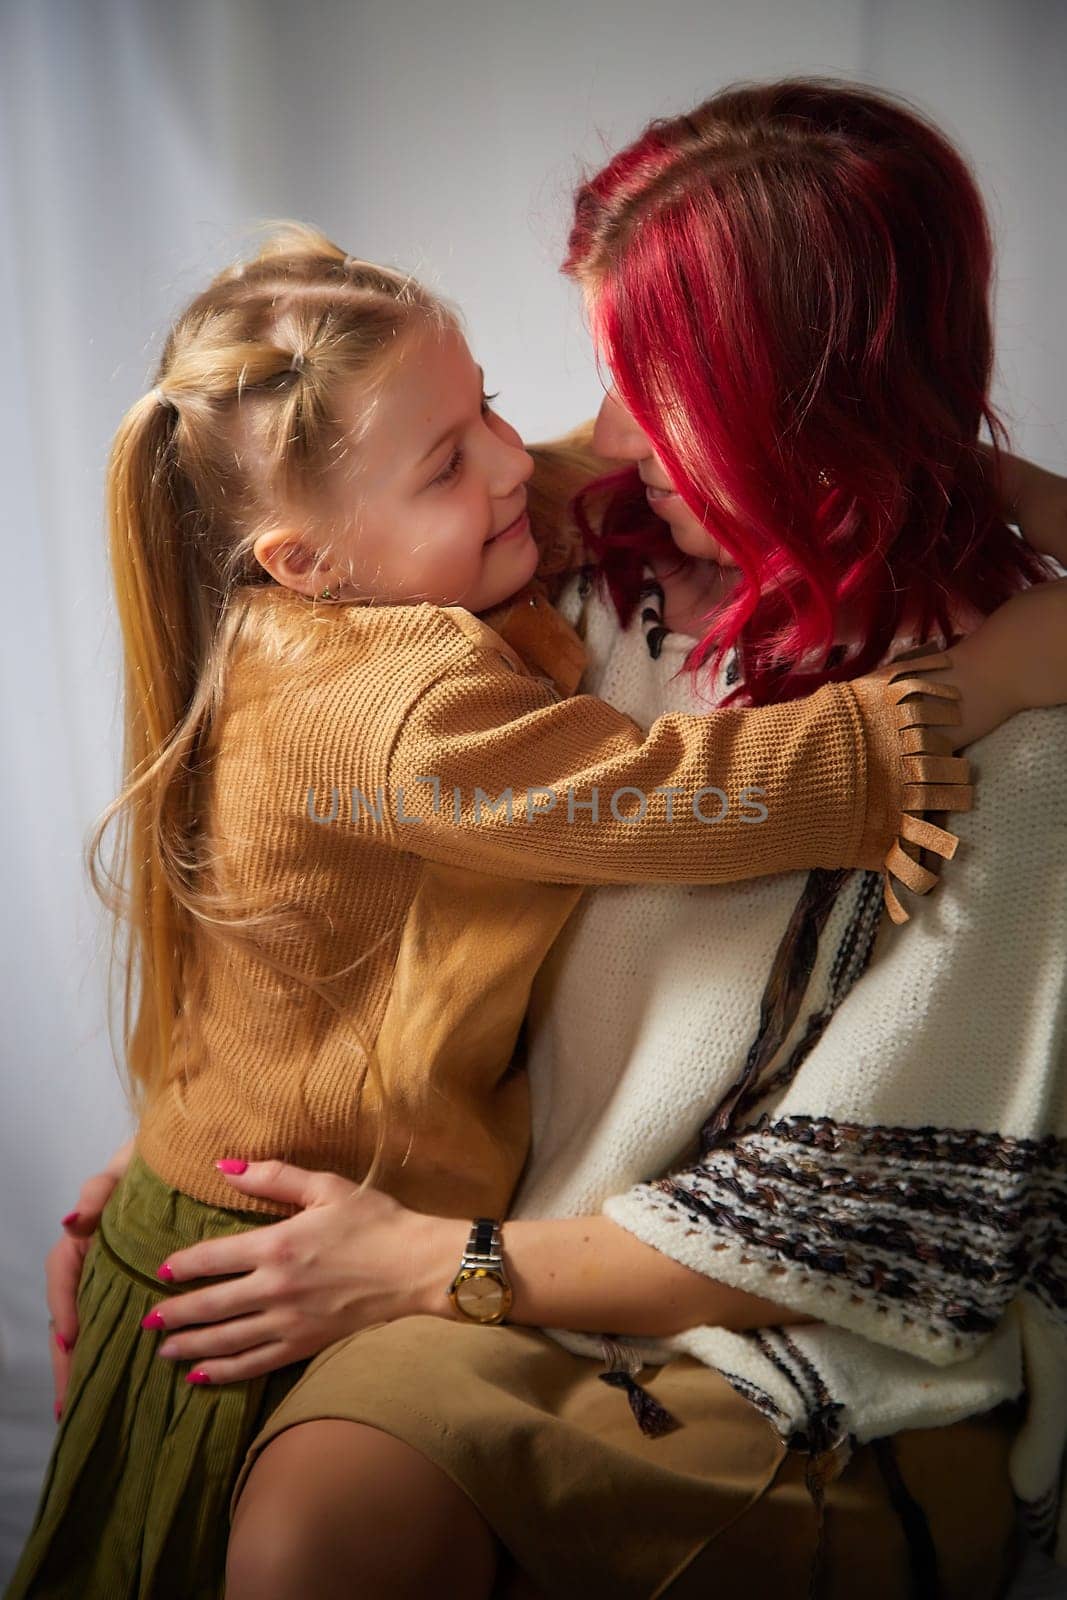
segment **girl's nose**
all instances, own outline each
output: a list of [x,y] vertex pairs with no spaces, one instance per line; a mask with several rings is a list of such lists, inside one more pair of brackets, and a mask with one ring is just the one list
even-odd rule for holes
[[595,453],[617,460],[639,461],[653,454],[653,447],[647,436],[636,422],[613,386],[605,395],[595,423],[592,443]]
[[521,444],[514,445],[501,441],[497,454],[495,493],[504,499],[531,478],[535,468],[534,459]]

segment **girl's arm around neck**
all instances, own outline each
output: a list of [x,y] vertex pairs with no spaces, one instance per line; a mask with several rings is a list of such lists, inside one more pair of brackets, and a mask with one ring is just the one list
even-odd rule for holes
[[[926,798],[909,792],[926,777],[914,778],[887,683],[877,676],[825,686],[806,699],[755,708],[715,708],[701,714],[666,713],[645,730],[618,709],[588,694],[565,698],[511,662],[494,630],[459,612],[438,624],[463,634],[451,661],[408,706],[389,748],[387,765],[366,784],[358,751],[351,770],[334,773],[341,792],[381,793],[381,822],[394,846],[448,866],[549,883],[722,883],[819,866],[881,869],[895,844],[905,806],[921,810]],[[936,797],[943,809],[956,810],[951,792],[963,763],[953,762],[940,778]],[[959,720],[937,713],[926,722]]]
[[[1033,548],[1051,556],[1062,566],[1067,567],[1067,478],[1006,451],[1000,451],[1002,504],[1005,520],[1018,527],[1022,535]],[[978,446],[990,475],[993,471],[994,459],[991,447],[981,442]]]
[[[515,1297],[507,1321],[525,1325],[645,1337],[665,1337],[696,1326],[715,1325],[736,1331],[763,1326],[810,1324],[820,1320],[721,1283],[685,1266],[643,1242],[605,1216],[597,1214],[563,1219],[505,1221],[502,1228],[504,1259]],[[418,1310],[459,1321],[446,1292],[469,1237],[469,1220],[427,1217],[417,1275]]]

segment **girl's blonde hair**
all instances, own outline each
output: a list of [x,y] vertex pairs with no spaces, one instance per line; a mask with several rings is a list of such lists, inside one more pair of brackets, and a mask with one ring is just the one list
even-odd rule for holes
[[[122,419],[109,457],[106,491],[110,557],[124,651],[124,787],[92,829],[85,853],[91,883],[113,916],[108,973],[110,998],[121,929],[126,929],[121,1024],[127,1095],[137,1119],[172,1078],[172,1031],[184,1008],[195,1006],[207,964],[242,946],[285,982],[311,989],[341,1014],[330,987],[342,974],[309,974],[298,962],[308,927],[297,905],[244,905],[203,870],[211,861],[211,844],[200,822],[214,723],[231,648],[253,612],[241,599],[272,579],[252,552],[262,533],[293,524],[360,434],[413,326],[459,328],[458,313],[407,275],[351,257],[312,227],[288,222],[274,227],[255,257],[222,271],[178,318],[166,341],[152,389]],[[374,1051],[358,1040],[384,1110],[367,1182],[374,1181],[384,1147],[386,1097]],[[355,382],[359,399],[356,423],[340,424],[342,391]],[[112,862],[103,862],[103,836],[113,819],[119,824]],[[278,957],[279,935],[293,962]]]

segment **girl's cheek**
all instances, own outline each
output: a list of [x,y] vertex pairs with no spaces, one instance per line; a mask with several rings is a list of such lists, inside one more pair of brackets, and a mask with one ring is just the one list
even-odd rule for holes
[[468,495],[455,505],[455,516],[450,529],[450,547],[456,558],[467,559],[480,555],[482,545],[492,530],[490,515],[484,502],[474,495]]
[[424,549],[435,561],[439,561],[448,567],[467,566],[480,555],[480,544],[483,536],[475,531],[478,523],[471,509],[457,505],[448,519],[439,523],[435,528],[426,534]]

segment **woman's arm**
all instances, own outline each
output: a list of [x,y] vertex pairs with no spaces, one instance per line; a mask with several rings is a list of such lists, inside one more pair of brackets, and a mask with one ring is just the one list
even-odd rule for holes
[[[505,1221],[501,1237],[514,1297],[507,1321],[525,1325],[662,1338],[696,1326],[715,1325],[738,1331],[754,1327],[816,1323],[820,1319],[717,1281],[687,1267],[643,1242],[602,1214],[563,1219]],[[469,1221],[432,1217],[427,1228],[419,1264],[417,1309],[458,1321],[467,1320],[454,1310],[446,1290],[471,1233]]]
[[104,1170],[118,1179],[122,1177],[128,1168],[137,1136],[136,1131],[117,1149],[106,1164]]
[[[416,1213],[377,1189],[361,1187],[333,1173],[302,1169],[278,1160],[231,1163],[225,1175],[235,1189],[297,1210],[275,1224],[193,1244],[170,1255],[159,1271],[172,1290],[150,1308],[145,1338],[167,1333],[156,1354],[162,1358],[193,1362],[211,1384],[239,1381],[314,1355],[337,1340],[372,1324],[423,1313],[456,1319],[446,1293],[469,1237],[470,1221]],[[603,1216],[540,1222],[527,1220],[505,1222],[505,1250],[516,1294],[511,1321],[641,1337],[705,1324],[710,1319],[735,1328],[816,1321],[812,1315],[713,1282],[642,1243]],[[194,1279],[218,1280],[188,1288]]]

